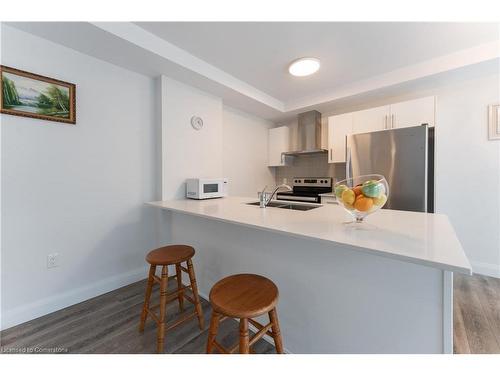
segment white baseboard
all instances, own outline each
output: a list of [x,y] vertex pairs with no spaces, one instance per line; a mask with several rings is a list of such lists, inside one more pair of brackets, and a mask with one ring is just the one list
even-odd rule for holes
[[2,312],[0,319],[0,331],[53,312],[111,291],[148,277],[147,276],[147,267],[145,266],[138,269],[104,279],[77,289],[46,298],[8,310]]
[[474,261],[471,261],[472,268],[474,273],[493,277],[498,278],[500,278],[500,265],[495,264],[491,263],[487,263]]

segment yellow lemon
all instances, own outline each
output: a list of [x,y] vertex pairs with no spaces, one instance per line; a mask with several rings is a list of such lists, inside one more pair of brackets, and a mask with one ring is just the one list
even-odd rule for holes
[[387,196],[385,194],[381,194],[380,197],[376,198],[373,198],[373,204],[377,206],[381,207],[385,204],[387,200]]
[[335,188],[335,194],[337,198],[341,198],[343,192],[349,188],[344,184],[341,184]]
[[353,190],[349,189],[342,191],[342,195],[341,198],[344,203],[348,205],[352,205],[354,203],[355,199],[355,194]]

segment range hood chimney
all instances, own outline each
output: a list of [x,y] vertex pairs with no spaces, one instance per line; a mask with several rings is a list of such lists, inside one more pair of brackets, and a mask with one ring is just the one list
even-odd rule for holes
[[297,133],[298,141],[297,143],[298,149],[294,151],[283,153],[285,155],[298,155],[322,153],[328,152],[326,150],[321,148],[322,143],[321,130],[321,113],[314,110],[298,114],[298,129]]

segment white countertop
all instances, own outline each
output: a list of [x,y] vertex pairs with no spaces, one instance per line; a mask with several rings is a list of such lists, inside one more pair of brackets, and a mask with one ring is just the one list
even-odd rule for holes
[[356,250],[440,269],[471,274],[471,266],[446,215],[390,210],[380,210],[367,217],[361,227],[354,225],[346,225],[345,222],[351,220],[350,216],[340,205],[326,205],[307,211],[299,211],[269,207],[262,209],[261,207],[244,204],[257,201],[255,198],[228,197],[220,199],[200,200],[189,199],[166,201],[150,202],[149,205],[173,211],[246,226],[292,236],[345,245]]

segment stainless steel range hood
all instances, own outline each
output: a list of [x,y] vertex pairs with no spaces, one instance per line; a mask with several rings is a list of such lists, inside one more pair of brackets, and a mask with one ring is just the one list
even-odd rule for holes
[[298,149],[296,150],[283,153],[283,155],[290,155],[294,156],[310,154],[325,153],[328,151],[321,148],[322,143],[321,134],[322,136],[321,127],[321,113],[314,110],[298,114],[298,129],[297,133],[298,141],[297,143]]

